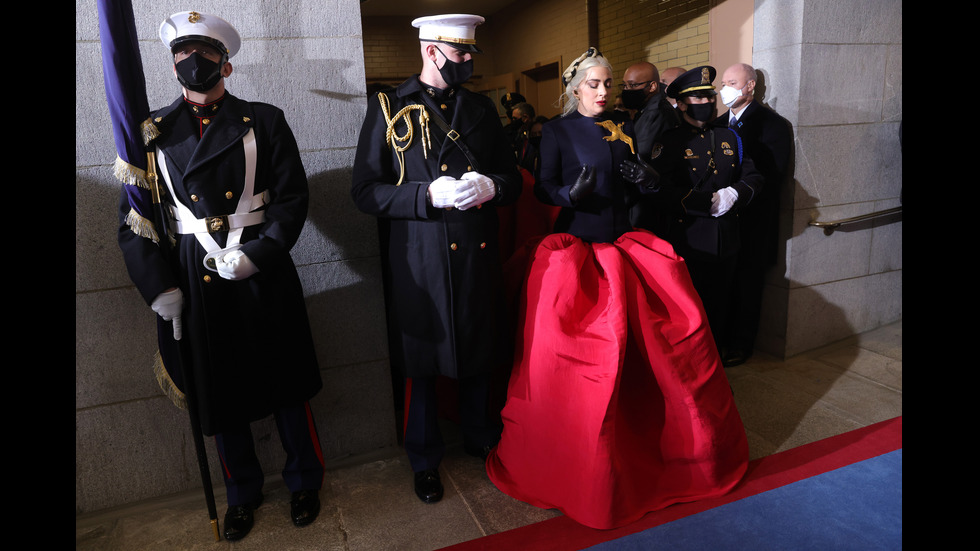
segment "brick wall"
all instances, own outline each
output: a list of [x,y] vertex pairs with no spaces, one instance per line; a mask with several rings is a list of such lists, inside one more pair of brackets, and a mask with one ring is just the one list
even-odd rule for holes
[[622,74],[629,65],[638,61],[648,61],[654,64],[661,70],[673,66],[681,66],[689,69],[708,62],[709,37],[708,18],[709,0],[600,0],[598,7],[599,48],[612,64],[617,78],[621,78]]
[[[708,26],[709,0],[598,0],[598,20],[599,48],[612,64],[618,81],[629,64],[645,59],[663,69],[672,65],[690,68],[708,62],[709,31]],[[512,6],[493,15],[477,32],[478,43],[486,53],[475,58],[475,73],[485,76],[519,72],[543,63],[560,60],[561,70],[588,48],[587,0],[518,0]],[[386,79],[396,82],[419,70],[420,64],[416,29],[411,27],[411,18],[373,17],[363,19],[365,72],[368,83]]]
[[411,26],[412,18],[396,17],[369,17],[362,20],[363,34],[365,75],[368,85],[373,83],[398,84],[409,76],[419,72],[421,65],[420,48],[418,38],[418,30]]

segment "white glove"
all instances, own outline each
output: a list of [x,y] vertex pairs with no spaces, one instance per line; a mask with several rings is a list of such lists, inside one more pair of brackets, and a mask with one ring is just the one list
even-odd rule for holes
[[173,321],[174,339],[181,340],[182,334],[182,327],[181,316],[183,301],[182,292],[178,287],[172,290],[164,292],[157,296],[151,304],[151,309],[161,317],[165,321]]
[[456,190],[457,180],[449,176],[442,176],[429,184],[427,192],[431,203],[435,207],[439,208],[452,207],[454,199],[456,196]]
[[712,201],[710,209],[710,214],[715,217],[721,216],[728,212],[738,199],[738,192],[731,187],[725,187],[712,194]]
[[242,280],[247,278],[259,271],[252,261],[240,250],[236,249],[226,254],[215,258],[216,269],[220,277],[230,280]]
[[493,198],[496,193],[496,187],[492,179],[476,172],[468,172],[463,175],[457,188],[457,196],[454,203],[455,207],[461,210],[465,210],[481,204]]

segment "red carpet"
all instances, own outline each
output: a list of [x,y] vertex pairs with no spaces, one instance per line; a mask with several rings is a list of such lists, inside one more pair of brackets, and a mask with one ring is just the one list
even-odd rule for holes
[[620,538],[723,505],[894,451],[902,448],[902,416],[870,426],[752,461],[743,480],[727,496],[691,503],[674,505],[662,510],[650,513],[635,523],[619,529],[605,531],[591,529],[578,524],[564,516],[444,548],[444,551],[468,551],[510,549],[562,551],[577,550]]

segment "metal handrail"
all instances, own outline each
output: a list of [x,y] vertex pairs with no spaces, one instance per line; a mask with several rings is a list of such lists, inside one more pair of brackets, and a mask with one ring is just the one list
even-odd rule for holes
[[831,235],[833,231],[843,225],[862,221],[898,213],[902,211],[902,206],[881,211],[836,221],[829,222],[813,221],[809,222],[809,226],[820,227],[824,228],[825,235]]

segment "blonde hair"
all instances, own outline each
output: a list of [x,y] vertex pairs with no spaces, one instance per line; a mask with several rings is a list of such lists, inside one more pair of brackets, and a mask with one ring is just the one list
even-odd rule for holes
[[579,101],[574,92],[585,78],[591,68],[598,67],[605,67],[612,75],[613,71],[611,64],[595,47],[590,47],[587,51],[572,62],[562,75],[562,79],[565,84],[565,90],[558,102],[564,102],[562,116],[566,116],[570,113],[577,111]]

